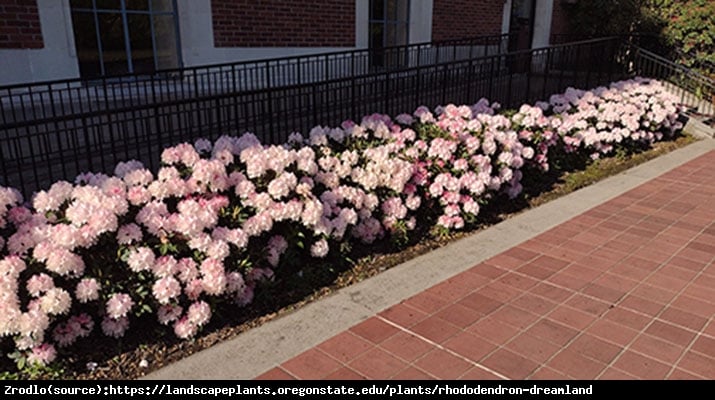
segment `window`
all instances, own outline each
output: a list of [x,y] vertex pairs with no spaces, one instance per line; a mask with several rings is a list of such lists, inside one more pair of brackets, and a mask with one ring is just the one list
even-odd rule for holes
[[72,22],[81,77],[89,78],[126,73],[150,74],[158,70],[179,67],[180,58],[175,8],[175,0],[71,0]]
[[405,60],[406,53],[404,49],[382,50],[387,47],[408,45],[410,0],[370,0],[369,9],[369,47],[371,50],[371,66],[376,67],[383,67],[394,66],[402,64]]

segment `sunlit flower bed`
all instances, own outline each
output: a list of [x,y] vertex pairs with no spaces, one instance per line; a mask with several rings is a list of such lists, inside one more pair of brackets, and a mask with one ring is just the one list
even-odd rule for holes
[[403,244],[415,228],[428,226],[435,235],[478,223],[480,208],[489,202],[520,196],[524,174],[540,174],[565,157],[599,158],[618,151],[647,146],[680,130],[675,102],[658,82],[636,79],[589,91],[570,89],[546,102],[504,113],[484,99],[472,106],[446,105],[433,112],[422,106],[409,116],[369,115],[359,122],[346,121],[338,128],[316,127],[305,137],[295,132],[284,146],[263,146],[253,134],[220,138],[214,143],[203,140],[166,149],[161,156],[163,167],[154,174],[135,161],[118,164],[113,175],[83,174],[74,183],[58,182],[25,203],[15,189],[0,188],[0,336],[2,352],[24,362],[46,364],[79,340],[98,334],[121,338],[139,316],[150,314],[181,338],[192,338],[209,322],[217,305],[235,304],[236,312],[251,302],[262,280],[280,279],[282,271],[321,267],[319,260],[357,242],[368,244],[385,238]]

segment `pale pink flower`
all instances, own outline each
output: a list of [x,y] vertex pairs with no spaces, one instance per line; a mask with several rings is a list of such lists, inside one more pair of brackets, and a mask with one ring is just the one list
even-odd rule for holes
[[210,320],[211,316],[211,309],[208,303],[203,301],[199,301],[192,304],[187,311],[187,315],[188,321],[197,326],[203,326]]
[[328,254],[329,250],[329,246],[326,240],[324,239],[320,239],[320,240],[316,242],[312,245],[310,250],[312,256],[318,258],[322,258],[326,256]]
[[40,345],[32,348],[32,350],[27,356],[27,362],[32,365],[33,364],[45,366],[49,364],[55,360],[57,355],[55,348],[50,344],[44,343]]
[[106,302],[106,312],[109,317],[116,320],[126,316],[129,312],[134,304],[134,303],[130,296],[126,294],[120,293],[116,293]]
[[154,296],[159,303],[163,305],[167,304],[173,299],[177,297],[181,294],[181,286],[179,282],[174,278],[170,276],[166,276],[157,280],[152,287],[152,292]]
[[198,327],[194,324],[189,321],[188,317],[184,316],[184,317],[180,319],[174,323],[174,331],[176,336],[182,339],[187,339],[193,337],[197,333]]
[[157,312],[157,317],[159,322],[163,325],[167,325],[172,322],[178,319],[183,311],[181,307],[177,305],[167,304],[169,305],[164,305],[160,306]]
[[40,273],[32,276],[27,282],[26,287],[29,294],[34,297],[37,297],[51,289],[54,288],[54,283],[51,277],[44,273]]
[[108,316],[104,318],[101,324],[102,332],[107,336],[115,338],[119,338],[123,337],[125,333],[129,326],[129,320],[127,317],[123,317],[115,319]]
[[80,303],[85,303],[89,301],[97,300],[99,297],[99,285],[96,279],[92,278],[84,278],[78,282],[75,291],[75,296]]

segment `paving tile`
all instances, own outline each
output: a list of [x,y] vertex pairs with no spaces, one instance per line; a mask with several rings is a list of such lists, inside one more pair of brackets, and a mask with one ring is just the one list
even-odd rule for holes
[[478,362],[497,348],[497,345],[478,336],[469,332],[461,332],[451,338],[443,344],[444,347],[474,362]]
[[635,311],[619,306],[616,306],[604,314],[603,318],[605,319],[630,328],[639,331],[646,327],[651,322],[652,318]]
[[424,371],[440,379],[456,379],[465,373],[474,365],[441,349],[434,349],[423,357],[416,361],[414,365]]
[[691,341],[695,337],[695,333],[686,330],[677,326],[657,320],[656,319],[644,332],[680,346],[688,346]]
[[592,268],[585,266],[579,262],[573,263],[561,271],[572,276],[578,278],[591,281],[603,274],[603,270]]
[[674,292],[678,292],[686,286],[688,285],[688,281],[677,278],[658,272],[648,278],[644,281],[648,284]]
[[607,302],[577,293],[572,297],[565,302],[565,304],[571,307],[581,311],[595,316],[599,316],[603,314],[611,308],[611,304]]
[[368,378],[364,376],[347,367],[343,367],[328,375],[323,379],[327,380],[365,380]]
[[513,306],[533,313],[537,315],[544,315],[551,311],[557,304],[552,301],[542,297],[530,293],[526,293],[521,296],[515,300],[510,303]]
[[580,335],[565,348],[569,350],[605,364],[609,364],[622,350],[622,347],[605,341],[597,337],[587,333]]
[[571,290],[557,286],[548,282],[542,282],[530,290],[530,292],[537,295],[548,299],[557,303],[561,303],[573,295],[573,290]]
[[632,280],[626,277],[620,276],[615,275],[610,273],[606,273],[595,280],[594,283],[607,288],[613,289],[613,290],[625,293],[629,292],[641,283],[638,281]]
[[487,315],[502,306],[504,303],[501,301],[488,297],[481,293],[476,292],[467,296],[459,301],[458,304],[465,306],[474,310],[482,314]]
[[713,358],[715,361],[715,338],[711,337],[708,337],[700,335],[696,339],[692,345],[691,350],[698,352],[704,355]]
[[358,336],[353,334],[348,331],[345,331],[326,341],[318,345],[317,348],[341,362],[345,363],[355,358],[374,346],[373,344]]
[[[477,289],[479,287],[469,287],[469,285],[461,284],[454,280],[447,280],[430,288],[424,292],[430,295],[435,296],[449,303],[451,303],[458,300]],[[480,287],[490,281],[485,278],[482,278]]]
[[676,308],[690,311],[692,313],[704,317],[708,318],[715,314],[715,304],[703,301],[700,299],[695,298],[685,295],[679,295],[673,301],[671,305]]
[[479,321],[467,329],[467,331],[476,335],[481,338],[498,345],[504,344],[519,332],[519,328],[496,320],[490,317],[488,317]]
[[411,307],[404,303],[399,303],[379,313],[381,317],[403,327],[408,328],[426,318],[429,314]]
[[333,358],[314,348],[307,351],[282,364],[281,367],[292,375],[302,379],[321,379],[340,368],[341,364]]
[[515,353],[538,363],[542,364],[557,352],[561,350],[561,346],[545,341],[542,339],[527,333],[522,333],[506,345],[505,348]]
[[704,378],[686,371],[682,371],[684,370],[677,368],[672,371],[670,375],[667,379],[670,380],[702,380],[706,378]]
[[639,378],[613,367],[609,367],[597,378],[600,380],[635,380]]
[[465,328],[471,325],[484,316],[485,315],[471,308],[458,304],[453,304],[434,314],[439,318],[444,320],[460,328]]
[[512,272],[511,272],[504,275],[497,279],[497,281],[505,285],[513,287],[523,291],[527,290],[539,283],[539,280],[533,278],[529,276]]
[[539,280],[543,280],[548,278],[554,274],[554,271],[546,268],[542,266],[537,265],[533,263],[530,263],[521,267],[517,271],[522,274],[526,275],[534,279]]
[[432,314],[438,311],[443,308],[451,302],[441,297],[424,292],[423,292],[404,301],[404,303],[414,308],[424,312],[428,314]]
[[508,302],[516,298],[522,294],[524,291],[495,281],[487,285],[475,292],[504,303]]
[[372,343],[377,344],[382,342],[399,331],[398,329],[376,317],[372,317],[349,329],[351,332]]
[[672,301],[672,299],[676,296],[677,292],[660,287],[653,286],[645,283],[643,283],[633,290],[631,294],[645,298],[657,303],[666,304]]
[[530,375],[539,365],[533,361],[505,349],[500,349],[485,359],[481,364],[492,370],[512,379],[524,379]]
[[524,261],[528,261],[537,257],[541,254],[527,249],[520,246],[516,246],[503,253],[502,254]]
[[654,316],[660,313],[660,312],[664,307],[664,303],[658,303],[642,297],[634,295],[627,295],[618,305],[619,307],[637,312],[643,314],[650,316]]
[[586,331],[586,332],[606,341],[621,346],[625,346],[633,340],[637,336],[639,332],[616,323],[603,319],[601,319],[594,322]]
[[414,367],[409,367],[395,374],[391,379],[400,380],[432,380],[436,379],[436,378]]
[[555,344],[563,346],[576,336],[578,334],[577,330],[547,319],[542,319],[525,331],[527,333]]
[[526,263],[524,260],[513,257],[504,253],[502,253],[487,260],[486,259],[486,263],[490,264],[497,267],[507,270],[513,270],[517,268]]
[[685,347],[669,342],[648,334],[640,334],[631,345],[630,348],[634,351],[655,359],[672,366],[681,356],[685,350]]
[[262,374],[255,378],[255,380],[295,380],[295,377],[294,377],[280,367],[275,367]]
[[670,307],[666,307],[663,311],[658,317],[658,318],[674,325],[689,329],[696,331],[700,331],[708,321],[708,318],[703,317],[678,308]]
[[433,345],[413,335],[406,332],[399,332],[380,344],[381,348],[398,357],[408,362],[410,362],[422,356],[435,347]]
[[573,379],[566,375],[551,368],[544,366],[542,366],[528,378],[534,380],[548,380],[552,381],[559,380],[566,380]]
[[415,325],[411,329],[411,331],[436,343],[442,343],[462,330],[460,328],[441,319],[435,316],[426,319]]
[[500,276],[508,272],[502,268],[499,268],[488,263],[484,262],[473,267],[467,272],[472,273],[491,279],[495,279]]
[[474,381],[491,380],[502,380],[502,378],[495,374],[491,372],[487,371],[482,368],[478,367],[473,367],[459,378],[461,380],[470,380]]
[[511,305],[507,305],[492,313],[490,317],[496,320],[522,329],[530,325],[537,320],[539,316]]
[[607,302],[615,303],[624,296],[627,292],[599,285],[599,284],[592,283],[585,286],[581,291],[583,293],[594,297]]
[[389,379],[399,372],[405,369],[408,365],[394,356],[379,348],[375,348],[365,353],[360,357],[350,363],[348,366],[358,373],[370,379]]
[[581,311],[567,306],[557,306],[547,317],[547,318],[578,330],[583,330],[595,320],[596,316]]
[[715,290],[714,290],[697,285],[690,285],[681,294],[694,297],[706,302],[713,304],[715,304]]
[[560,287],[564,289],[575,291],[579,291],[591,282],[589,279],[578,278],[563,272],[558,273],[553,275],[547,279],[547,283],[549,283]]
[[547,366],[552,368],[574,379],[587,380],[595,379],[606,367],[606,364],[587,358],[580,354],[569,350],[563,350],[547,363]]
[[616,361],[613,366],[634,376],[640,379],[655,380],[659,380],[665,378],[670,369],[669,365],[630,351],[625,351]]

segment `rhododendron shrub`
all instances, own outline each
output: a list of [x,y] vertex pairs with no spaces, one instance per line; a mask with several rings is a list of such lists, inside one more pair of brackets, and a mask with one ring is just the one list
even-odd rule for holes
[[675,102],[658,82],[636,79],[589,91],[569,90],[544,102],[506,113],[484,99],[471,106],[446,105],[433,111],[421,106],[413,114],[365,116],[360,122],[346,121],[339,128],[316,127],[304,136],[294,132],[284,146],[263,146],[253,134],[180,144],[162,151],[162,167],[153,173],[136,160],[118,164],[113,175],[82,173],[74,183],[58,181],[25,203],[17,190],[0,187],[0,333],[3,352],[19,354],[31,363],[47,364],[79,340],[97,334],[120,339],[140,317],[151,317],[181,338],[192,338],[210,321],[218,305],[239,308],[251,302],[260,283],[300,271],[358,242],[367,245],[386,238],[403,245],[418,226],[446,232],[477,223],[481,208],[493,200],[515,198],[521,193],[524,174],[542,174],[568,155],[589,159],[646,146],[680,129]]

